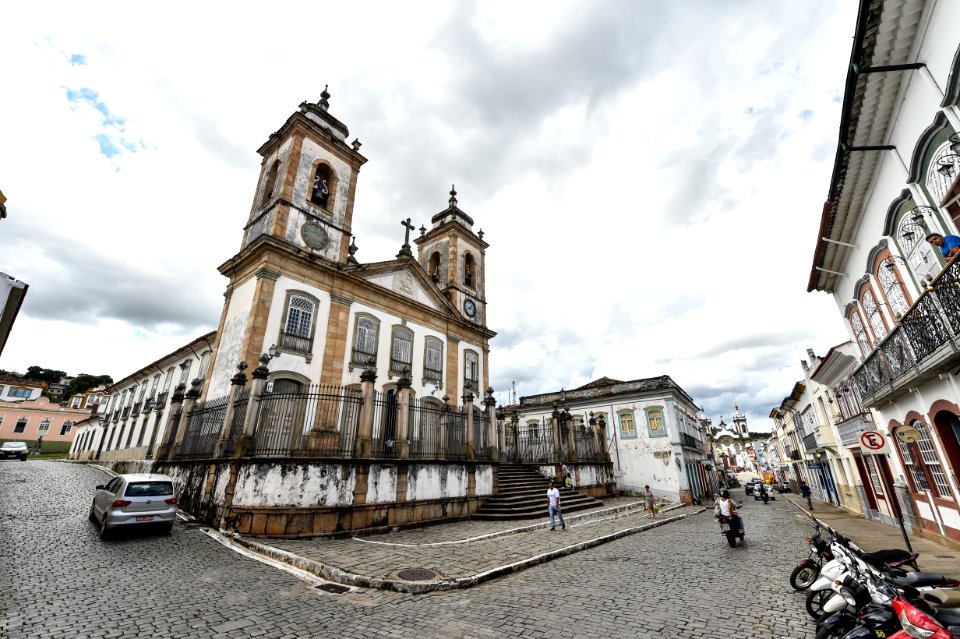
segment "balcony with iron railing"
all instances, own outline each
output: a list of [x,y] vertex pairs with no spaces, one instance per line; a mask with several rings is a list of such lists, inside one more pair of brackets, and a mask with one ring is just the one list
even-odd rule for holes
[[371,353],[356,349],[352,349],[352,353],[351,364],[355,366],[374,367],[376,366],[376,353]]
[[836,427],[840,440],[840,444],[844,446],[858,445],[860,435],[863,431],[872,429],[874,424],[870,413],[866,412],[851,417],[838,423]]
[[681,433],[680,436],[681,445],[698,450],[702,449],[702,444],[693,436],[687,433]]
[[312,339],[310,338],[286,332],[282,332],[280,336],[280,348],[301,353],[312,353]]
[[875,407],[898,398],[920,383],[953,369],[960,363],[960,260],[953,260],[921,295],[893,329],[865,359],[862,365],[854,371],[853,378],[865,407]]
[[805,451],[809,452],[813,452],[818,448],[816,436],[816,432],[812,432],[808,434],[803,436],[802,441],[803,447]]

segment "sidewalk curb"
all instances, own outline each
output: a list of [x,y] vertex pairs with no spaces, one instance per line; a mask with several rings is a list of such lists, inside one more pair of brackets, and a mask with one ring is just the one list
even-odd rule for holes
[[668,518],[629,528],[502,566],[472,576],[422,583],[414,583],[395,579],[373,578],[351,573],[243,537],[236,533],[226,536],[236,543],[273,559],[289,564],[325,579],[346,585],[372,588],[414,594],[466,588],[474,586],[483,582],[564,556],[692,516],[703,512],[707,509],[701,507],[697,510]]
[[[414,544],[406,544],[376,541],[365,537],[351,537],[353,541],[374,545],[384,545],[396,547],[403,547],[420,548],[438,546],[455,545],[470,542],[487,540],[549,527],[549,520],[540,523],[527,525],[460,540],[441,542],[430,542]],[[583,519],[590,521],[594,520],[597,516],[604,517],[642,510],[646,507],[642,501],[634,503],[597,510],[592,512],[566,515],[564,519],[572,524]],[[658,512],[668,512],[685,507],[683,503],[666,505]]]

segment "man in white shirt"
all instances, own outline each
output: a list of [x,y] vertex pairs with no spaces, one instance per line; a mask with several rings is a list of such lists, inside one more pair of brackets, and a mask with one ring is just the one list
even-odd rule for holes
[[565,529],[565,524],[560,507],[560,492],[555,486],[554,482],[550,481],[547,493],[549,514],[551,523],[550,530],[555,532],[555,515],[558,517],[562,528]]

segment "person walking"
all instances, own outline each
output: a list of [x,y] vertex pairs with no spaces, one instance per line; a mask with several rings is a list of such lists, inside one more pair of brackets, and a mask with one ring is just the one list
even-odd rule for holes
[[555,486],[555,482],[551,480],[549,486],[547,493],[548,501],[548,508],[550,519],[550,530],[555,532],[555,516],[559,518],[562,529],[565,529],[565,522],[562,515],[560,503],[560,492]]
[[645,510],[648,515],[651,516],[655,515],[655,498],[651,490],[649,485],[645,485],[644,498],[645,506]]
[[810,487],[806,483],[805,481],[801,480],[801,495],[807,502],[809,510],[813,510]]

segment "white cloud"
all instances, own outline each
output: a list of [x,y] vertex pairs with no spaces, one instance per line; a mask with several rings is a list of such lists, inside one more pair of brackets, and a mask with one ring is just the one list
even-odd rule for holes
[[[5,117],[0,122],[0,169],[10,217],[0,224],[0,269],[32,285],[0,365],[22,371],[30,364],[120,377],[217,325],[225,282],[215,268],[237,251],[260,166],[255,150],[304,99],[316,100],[326,83],[333,95],[331,110],[363,141],[368,163],[360,174],[354,223],[361,262],[388,259],[403,240],[399,220],[410,215],[418,226],[445,206],[450,183],[488,241],[488,320],[501,335],[491,343],[492,383],[501,392],[516,380],[521,394],[574,387],[602,375],[623,379],[669,374],[713,415],[730,414],[736,401],[757,424],[801,376],[799,361],[809,346],[821,354],[846,337],[833,303],[804,293],[821,207],[828,185],[855,7],[808,2],[632,3],[520,3],[506,11],[497,3],[291,3],[215,5],[108,5],[96,13],[74,3],[18,6],[6,24],[0,54],[9,63],[3,75]],[[118,151],[105,158],[103,140]]]

